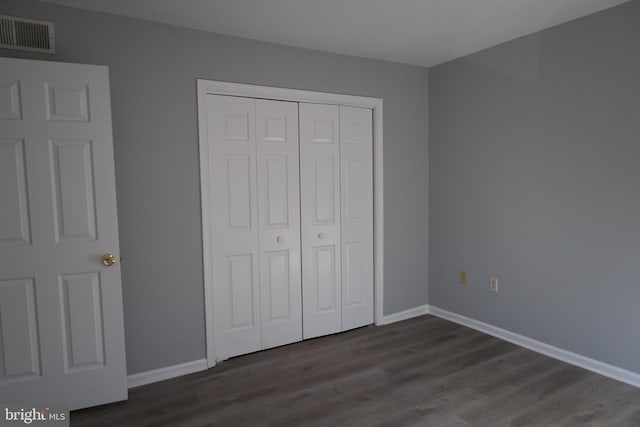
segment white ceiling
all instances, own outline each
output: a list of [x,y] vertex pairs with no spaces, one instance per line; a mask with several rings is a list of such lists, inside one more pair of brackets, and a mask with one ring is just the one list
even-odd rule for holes
[[53,3],[129,16],[207,31],[325,51],[425,66],[433,66],[498,44],[531,33],[623,3],[629,0],[42,0]]

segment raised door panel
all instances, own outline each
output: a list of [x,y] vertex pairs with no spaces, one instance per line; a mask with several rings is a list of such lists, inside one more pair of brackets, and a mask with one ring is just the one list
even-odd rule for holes
[[335,144],[335,133],[336,123],[333,117],[324,117],[320,118],[313,119],[313,127],[312,142],[315,143]]
[[265,155],[263,160],[266,167],[265,173],[266,177],[266,194],[262,195],[265,199],[265,206],[264,206],[266,218],[265,227],[271,229],[287,229],[289,222],[289,196],[288,167],[289,159],[287,155]]
[[4,80],[0,80],[0,120],[17,120],[21,119],[21,109],[20,88],[20,84],[19,80]]
[[264,100],[256,100],[256,131],[259,214],[260,275],[261,293],[262,348],[269,348],[302,340],[301,268],[300,253],[300,207],[299,164],[298,103]]
[[55,210],[54,209],[57,242],[75,240],[97,240],[96,219],[96,211],[94,189],[94,180],[92,142],[87,140],[51,140],[50,145],[52,166],[53,186]]
[[60,292],[64,326],[65,356],[66,368],[68,372],[98,368],[104,365],[105,357],[104,352],[105,346],[103,332],[103,315],[102,286],[99,272],[89,273],[60,275]]
[[231,330],[236,330],[256,327],[253,308],[254,300],[253,296],[254,288],[254,280],[252,254],[245,254],[227,257],[228,267],[228,278],[230,293],[229,312]]
[[25,168],[24,143],[23,139],[0,139],[0,187],[0,245],[17,244],[25,244],[30,243],[30,224],[28,204],[28,194]]
[[270,252],[265,254],[266,258],[267,271],[266,278],[262,283],[269,296],[269,300],[265,301],[264,308],[266,312],[262,319],[267,322],[267,324],[290,319],[292,315],[291,308],[289,260],[289,251],[279,251],[275,252]]
[[[246,112],[226,111],[224,115],[224,128],[223,139],[227,141],[242,141],[246,142],[251,140],[250,123],[252,115],[251,111]],[[242,101],[238,103],[243,103]]]
[[89,88],[83,84],[59,84],[45,83],[46,89],[47,105],[47,117],[49,121],[72,121],[89,122]]
[[312,104],[300,104],[300,141],[302,242],[303,288],[303,327],[305,339],[342,331],[342,297],[340,208],[340,153],[339,106]]
[[226,162],[225,166],[226,178],[225,204],[228,206],[226,222],[228,230],[244,231],[251,230],[251,207],[252,209],[251,178],[252,174],[251,167],[250,155],[244,154],[238,154],[234,155],[226,155]]
[[368,109],[340,106],[340,129],[341,139],[340,152],[341,174],[341,209],[342,303],[343,331],[373,323],[373,218],[372,111]]
[[316,306],[311,308],[317,314],[336,312],[338,305],[338,296],[336,292],[336,269],[335,246],[332,245],[328,246],[316,246],[313,250],[313,282],[310,286],[316,290]]
[[347,221],[358,221],[362,219],[363,211],[363,203],[366,196],[366,189],[363,184],[363,182],[366,166],[360,158],[348,157],[343,162],[342,190],[344,191],[344,216]]
[[258,237],[255,120],[255,99],[210,95],[207,98],[211,201],[211,246],[213,277],[214,320],[216,355],[218,360],[259,350],[261,346],[259,254]]
[[297,130],[297,122],[293,116],[297,116],[297,105],[294,103],[284,103],[276,101],[259,100],[257,106],[257,113],[259,122],[258,126],[262,126],[262,129],[258,129],[259,138],[265,143],[274,142],[287,144],[292,142],[292,138],[297,140],[295,133],[291,130]]
[[35,297],[35,285],[33,277],[24,279],[0,280],[0,385],[15,382],[22,382],[41,378],[41,366],[37,324],[37,315]]
[[344,249],[344,256],[343,267],[344,271],[343,280],[343,284],[345,291],[344,305],[346,310],[361,306],[366,303],[366,298],[367,292],[366,288],[369,284],[366,283],[367,274],[364,270],[366,265],[366,245],[361,242],[354,242],[345,244]]
[[315,157],[313,164],[313,185],[314,189],[313,206],[313,225],[331,225],[335,224],[335,202],[337,198],[335,192],[335,171],[334,164],[335,160],[333,156],[328,156],[324,157]]

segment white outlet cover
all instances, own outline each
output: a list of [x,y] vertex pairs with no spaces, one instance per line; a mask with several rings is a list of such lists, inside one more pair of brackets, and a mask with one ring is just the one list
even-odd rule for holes
[[490,290],[493,292],[498,292],[498,279],[496,278],[491,278],[490,281]]

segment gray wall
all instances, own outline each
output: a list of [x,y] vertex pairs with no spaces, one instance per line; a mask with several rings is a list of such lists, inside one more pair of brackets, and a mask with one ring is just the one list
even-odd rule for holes
[[[635,372],[640,372],[640,179],[640,1],[629,3],[430,69],[430,192],[430,260],[429,303]],[[459,270],[468,270],[471,283],[466,287],[456,284]],[[493,275],[501,280],[499,294],[489,293],[488,282]]]
[[384,98],[385,283],[384,312],[388,314],[427,303],[427,105],[428,71],[423,68],[294,48],[189,30],[171,26],[23,0],[2,0],[0,13],[55,21],[58,53],[55,57],[0,50],[0,55],[106,65],[110,68],[116,172],[122,265],[128,372],[136,373],[205,357],[202,259],[196,97],[196,78],[200,78],[377,97]]

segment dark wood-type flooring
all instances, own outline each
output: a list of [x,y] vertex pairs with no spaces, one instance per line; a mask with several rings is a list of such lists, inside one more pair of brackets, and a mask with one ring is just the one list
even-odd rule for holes
[[302,342],[225,361],[210,370],[129,390],[129,401],[72,412],[71,426],[136,426],[155,425],[200,426],[208,425],[281,426],[456,426],[640,426],[640,389],[601,376],[459,325],[429,315],[381,327],[372,326],[344,333]]

